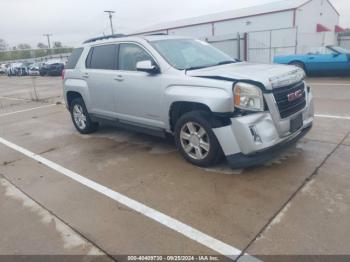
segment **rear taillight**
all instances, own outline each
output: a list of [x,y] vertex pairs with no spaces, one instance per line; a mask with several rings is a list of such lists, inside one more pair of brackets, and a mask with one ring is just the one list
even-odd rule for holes
[[65,74],[65,70],[62,70],[62,76],[61,74],[62,80],[64,80]]

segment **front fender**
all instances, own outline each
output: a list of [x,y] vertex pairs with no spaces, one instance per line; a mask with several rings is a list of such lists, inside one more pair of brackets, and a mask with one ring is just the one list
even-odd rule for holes
[[200,103],[208,106],[211,111],[221,113],[229,112],[233,110],[233,94],[224,89],[218,88],[209,87],[191,86],[172,86],[167,88],[165,92],[165,96],[164,103],[167,109],[175,102],[191,102]]
[[[164,101],[164,106],[167,110],[164,111],[163,119],[169,119],[169,111],[173,103],[178,102],[188,102],[199,103],[204,105],[208,107],[212,112],[219,113],[225,113],[233,111],[233,97],[232,90],[230,93],[228,90],[219,88],[212,87],[190,86],[175,85],[169,87],[165,90]],[[164,122],[168,124],[165,129],[170,129],[170,124],[169,120]]]

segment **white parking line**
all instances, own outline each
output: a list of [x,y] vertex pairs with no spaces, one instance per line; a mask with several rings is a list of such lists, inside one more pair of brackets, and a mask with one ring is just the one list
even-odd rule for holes
[[339,119],[346,120],[350,120],[350,117],[346,116],[339,116],[329,115],[315,114],[315,117],[324,118]]
[[350,83],[319,83],[307,82],[307,84],[312,85],[327,86],[350,86]]
[[12,112],[1,114],[0,113],[0,117],[6,116],[14,114],[26,112],[39,109],[50,107],[57,105],[55,104],[50,104],[48,105],[43,106],[32,108],[26,109]]
[[0,99],[5,99],[19,101],[32,101],[29,99],[20,98],[8,97],[0,96]]
[[[242,252],[242,251],[210,236],[184,223],[158,211],[109,188],[97,183],[66,168],[30,151],[15,144],[0,137],[0,143],[31,158],[73,180],[93,190],[110,198],[147,217],[203,245],[215,251],[232,259],[236,259]],[[252,259],[256,259],[252,257]]]

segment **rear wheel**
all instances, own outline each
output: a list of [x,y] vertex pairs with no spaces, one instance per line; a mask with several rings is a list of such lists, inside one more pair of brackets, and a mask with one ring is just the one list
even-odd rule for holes
[[94,132],[98,129],[98,123],[92,121],[88,113],[84,102],[82,98],[77,98],[72,101],[70,108],[70,111],[73,123],[78,131],[83,134],[88,134]]
[[193,111],[183,115],[177,122],[175,128],[175,139],[177,147],[183,157],[189,162],[196,165],[204,167],[209,166],[215,164],[221,160],[222,156],[221,148],[211,127],[209,120],[210,116],[207,112],[201,111]]

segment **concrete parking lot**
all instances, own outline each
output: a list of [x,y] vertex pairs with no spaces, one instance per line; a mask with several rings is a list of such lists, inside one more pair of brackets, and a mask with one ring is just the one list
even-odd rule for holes
[[302,141],[277,159],[261,167],[243,170],[232,170],[224,163],[208,169],[199,168],[185,162],[177,152],[171,140],[164,140],[103,125],[97,133],[83,136],[76,131],[63,104],[61,79],[51,77],[0,78],[0,255],[27,254],[105,255],[100,257],[90,256],[91,260],[99,259],[112,260],[118,255],[229,255],[237,259],[242,253],[268,261],[274,255],[350,255],[350,249],[350,125],[350,78],[313,78],[308,80],[315,97],[316,116],[313,129]]

